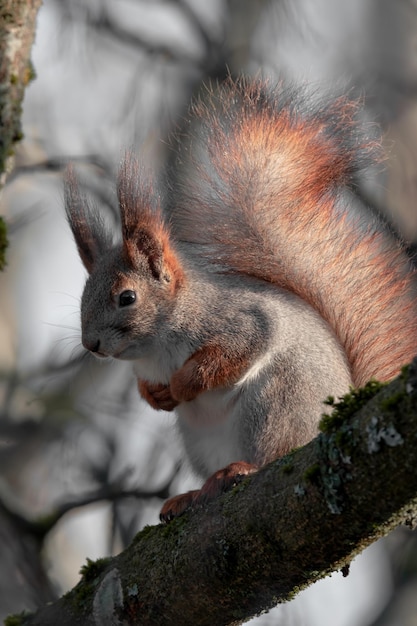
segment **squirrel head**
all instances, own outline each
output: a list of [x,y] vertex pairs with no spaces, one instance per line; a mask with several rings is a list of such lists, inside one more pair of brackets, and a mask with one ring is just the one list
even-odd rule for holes
[[65,204],[67,216],[83,263],[89,274],[84,290],[81,303],[82,342],[85,348],[99,357],[111,356],[115,358],[130,359],[140,358],[152,350],[159,331],[164,328],[163,321],[170,313],[175,305],[177,294],[184,280],[181,264],[173,248],[168,230],[163,221],[160,210],[152,190],[142,184],[139,165],[132,155],[128,154],[123,161],[118,180],[118,197],[121,221],[122,243],[114,243],[112,234],[106,226],[99,213],[90,206],[87,199],[81,192],[72,167],[68,167],[65,178]]

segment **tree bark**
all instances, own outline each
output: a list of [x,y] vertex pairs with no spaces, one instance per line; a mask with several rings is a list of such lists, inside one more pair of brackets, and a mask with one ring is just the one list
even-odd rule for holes
[[[34,75],[34,71],[30,62],[30,55],[36,28],[36,17],[42,0],[0,0],[0,146],[0,189],[4,184],[7,171],[11,169],[11,159],[14,143],[22,138],[21,121],[21,114],[22,102],[25,88]],[[5,252],[7,244],[5,223],[0,216],[0,271],[3,267],[5,262]]]
[[212,626],[235,625],[294,596],[298,591],[334,570],[345,569],[356,554],[401,523],[412,525],[417,513],[417,361],[361,408],[363,401],[375,392],[372,386],[348,396],[335,410],[332,417],[323,421],[320,435],[306,446],[267,466],[228,493],[203,507],[197,508],[168,524],[144,528],[125,551],[116,557],[87,563],[77,586],[55,603],[9,624],[72,626],[76,623],[100,625],[139,624],[143,626],[169,624]]

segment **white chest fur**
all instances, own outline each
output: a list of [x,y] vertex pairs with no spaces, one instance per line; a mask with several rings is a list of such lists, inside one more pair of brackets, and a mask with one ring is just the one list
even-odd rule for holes
[[195,471],[205,478],[217,470],[236,460],[241,460],[243,452],[240,447],[238,422],[241,417],[240,413],[239,390],[235,387],[233,388],[210,391],[201,395],[191,402],[183,403],[177,407],[178,426],[191,464]]

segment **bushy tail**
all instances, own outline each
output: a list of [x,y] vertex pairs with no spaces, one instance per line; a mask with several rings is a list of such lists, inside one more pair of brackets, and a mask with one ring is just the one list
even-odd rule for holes
[[370,379],[389,380],[417,353],[417,307],[416,276],[401,245],[383,224],[355,199],[351,189],[357,174],[375,149],[374,143],[363,138],[356,120],[357,106],[342,97],[327,105],[281,86],[273,91],[262,82],[230,81],[195,105],[190,121],[190,129],[179,155],[179,164],[171,196],[170,218],[176,238],[193,246],[206,261],[231,271],[252,275],[295,292],[314,307],[331,325],[346,351],[355,383],[360,386]]

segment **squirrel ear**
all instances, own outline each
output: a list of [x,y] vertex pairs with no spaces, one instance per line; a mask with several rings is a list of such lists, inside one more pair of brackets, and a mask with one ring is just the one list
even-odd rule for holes
[[167,282],[171,282],[173,276],[175,264],[175,258],[171,250],[168,237],[162,228],[158,228],[156,223],[146,224],[139,226],[132,237],[123,239],[124,252],[130,265],[135,267],[141,259],[145,258],[153,277],[160,281]]
[[118,195],[120,210],[124,253],[129,264],[135,267],[145,259],[154,278],[166,282],[173,282],[173,287],[178,284],[182,275],[180,263],[172,247],[168,230],[163,222],[159,206],[151,187],[142,181],[147,178],[143,174],[136,158],[131,154],[127,152],[119,173],[118,188]]
[[86,197],[80,190],[78,182],[71,164],[66,169],[64,176],[64,185],[65,207],[68,221],[70,225],[82,262],[89,273],[91,273],[99,257],[112,246],[112,240],[110,235],[106,229],[101,217],[97,211],[91,208]]

